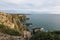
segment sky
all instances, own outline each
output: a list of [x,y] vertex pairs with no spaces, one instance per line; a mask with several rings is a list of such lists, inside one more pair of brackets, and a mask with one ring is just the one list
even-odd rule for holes
[[29,13],[33,12],[40,13],[44,12],[52,14],[60,14],[60,0],[0,0],[0,10],[15,10],[12,12],[18,12],[25,13]]

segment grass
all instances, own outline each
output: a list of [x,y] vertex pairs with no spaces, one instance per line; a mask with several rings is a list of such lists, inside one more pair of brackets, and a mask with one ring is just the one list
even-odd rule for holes
[[15,35],[16,36],[21,35],[18,31],[7,28],[5,25],[1,25],[0,23],[0,32],[11,35]]

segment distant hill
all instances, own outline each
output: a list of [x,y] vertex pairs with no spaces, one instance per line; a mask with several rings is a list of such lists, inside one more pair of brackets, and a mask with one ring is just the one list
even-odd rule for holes
[[2,12],[10,13],[15,14],[15,13],[24,14],[53,14],[49,12],[41,12],[37,11],[39,12],[35,11],[31,11],[27,10],[28,11],[24,10],[0,10]]

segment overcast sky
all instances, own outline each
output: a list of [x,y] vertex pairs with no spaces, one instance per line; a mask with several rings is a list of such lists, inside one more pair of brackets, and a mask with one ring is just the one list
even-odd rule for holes
[[57,14],[60,14],[60,0],[0,0],[0,10],[20,10],[20,12],[27,12],[25,13],[30,12],[40,12],[38,13],[42,12],[45,12]]

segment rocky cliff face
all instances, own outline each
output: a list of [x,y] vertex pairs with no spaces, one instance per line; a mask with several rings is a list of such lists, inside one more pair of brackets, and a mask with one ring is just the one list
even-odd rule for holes
[[[7,27],[7,29],[3,28],[3,26],[0,25],[0,28],[1,30],[0,30],[0,40],[25,40],[24,37],[21,36],[13,36],[11,34],[14,34],[15,35],[19,34],[19,35],[21,34],[24,35],[24,33],[26,34],[25,36],[28,35],[28,38],[30,38],[31,32],[26,30],[27,31],[27,35],[26,32],[24,32],[24,29],[26,29],[25,26],[20,22],[26,20],[26,16],[25,15],[19,15],[19,14],[7,14],[8,13],[0,12],[0,24],[4,25],[4,27]],[[14,29],[14,30],[11,30],[11,29]],[[3,34],[3,33],[6,33],[6,34]],[[8,35],[9,33],[10,35]],[[17,33],[15,34],[15,33]],[[16,29],[16,30],[15,30]],[[8,31],[7,30],[8,30]]]
[[5,12],[0,12],[0,24],[2,24],[11,28],[14,28],[14,23],[12,23],[12,15],[4,13]]
[[[2,12],[0,12],[0,24],[2,24],[6,26],[11,29],[17,28],[22,26],[23,28],[23,26],[20,22],[19,17],[20,19],[21,15],[13,14],[9,14]],[[23,17],[22,16],[22,18],[23,18]]]

